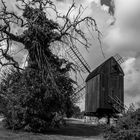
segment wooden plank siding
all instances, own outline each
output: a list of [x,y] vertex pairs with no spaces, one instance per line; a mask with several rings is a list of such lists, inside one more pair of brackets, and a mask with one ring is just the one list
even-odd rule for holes
[[117,62],[113,57],[111,57],[98,67],[90,74],[89,75],[86,80],[86,87],[85,112],[95,112],[99,110],[113,110],[113,109],[112,105],[108,103],[109,99],[110,99],[109,96],[116,97],[120,99],[123,104],[124,102],[124,75],[123,71],[120,66]]
[[99,100],[100,98],[100,84],[99,86],[100,82],[100,75],[95,76],[93,79],[91,79],[89,80],[86,85],[86,91],[87,91],[86,95],[86,99],[85,104],[86,104],[85,111],[88,112],[96,112],[96,111],[100,106]]

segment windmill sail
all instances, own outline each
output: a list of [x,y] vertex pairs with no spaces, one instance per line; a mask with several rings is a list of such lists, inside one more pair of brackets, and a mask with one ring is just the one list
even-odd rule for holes
[[69,56],[79,68],[82,72],[86,73],[86,72],[90,73],[91,68],[90,67],[87,63],[85,59],[84,59],[82,55],[79,51],[77,47],[75,46],[72,47],[72,46],[68,47],[67,46],[66,52]]
[[120,64],[121,65],[124,61],[122,57],[118,54],[114,55],[115,60],[119,63],[117,64]]
[[79,86],[78,86],[75,92],[76,93],[78,93],[82,91],[85,87],[85,83],[83,83]]
[[[90,73],[91,69],[90,67],[80,52],[76,46],[71,46],[66,48],[66,52],[70,58],[74,61],[74,63],[78,66],[79,70],[85,73],[87,72]],[[78,86],[75,92],[75,94],[80,94],[77,96],[81,97],[86,93],[82,93],[82,92],[85,87],[85,82],[82,83],[82,84]]]

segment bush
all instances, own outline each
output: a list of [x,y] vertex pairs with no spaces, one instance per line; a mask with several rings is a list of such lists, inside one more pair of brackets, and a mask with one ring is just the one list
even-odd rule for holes
[[119,118],[116,124],[116,126],[107,126],[105,130],[105,133],[104,138],[107,140],[139,140],[140,138],[140,109],[135,110],[137,111],[130,111],[125,114],[121,117]]
[[[71,108],[72,102],[70,96],[73,92],[72,91],[72,87],[71,83],[68,78],[63,77],[63,79],[61,82],[62,76],[57,78],[59,82],[59,86],[61,83],[61,87],[63,87],[63,91],[61,94],[57,92],[55,88],[51,85],[49,81],[46,83],[43,82],[41,77],[41,73],[38,71],[31,69],[27,68],[23,73],[19,73],[15,71],[7,75],[6,79],[3,79],[2,83],[1,84],[1,90],[0,95],[2,100],[0,101],[4,104],[3,108],[1,107],[2,112],[5,118],[4,122],[4,126],[7,128],[12,129],[24,129],[29,131],[38,132],[43,132],[45,131],[52,126],[58,126],[59,122],[63,120],[63,115],[67,113],[67,107],[69,104],[69,108]],[[56,120],[56,117],[60,118],[62,119],[58,119],[54,123],[54,120]],[[68,95],[68,88],[70,93]],[[60,115],[56,116],[56,114]],[[56,125],[53,124],[56,123]],[[66,104],[69,103],[68,105]]]

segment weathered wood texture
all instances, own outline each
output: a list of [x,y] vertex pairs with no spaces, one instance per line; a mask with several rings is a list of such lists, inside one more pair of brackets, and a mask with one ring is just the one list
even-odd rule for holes
[[111,104],[108,103],[111,102],[112,102],[113,105],[113,101],[110,101],[110,100],[109,96],[119,99],[123,104],[124,102],[124,87],[123,80],[124,74],[122,69],[115,59],[112,57],[111,57],[98,67],[92,72],[89,75],[86,80],[86,93],[85,112],[95,112],[95,114],[98,110],[107,111],[105,110],[110,110],[110,112],[113,112],[113,108]]
[[92,112],[96,112],[96,111],[100,106],[100,101],[99,103],[100,95],[100,85],[99,87],[100,81],[100,75],[95,76],[93,79],[91,79],[89,80],[86,85],[86,92],[87,90],[86,98],[86,102],[85,100],[86,104],[85,111]]

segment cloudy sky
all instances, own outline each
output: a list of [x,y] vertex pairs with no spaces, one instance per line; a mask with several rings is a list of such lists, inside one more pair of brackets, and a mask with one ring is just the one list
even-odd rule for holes
[[[136,107],[139,103],[140,101],[140,85],[139,87],[140,79],[140,38],[139,40],[140,34],[140,20],[139,15],[140,17],[140,0],[115,0],[110,3],[109,4],[110,0],[101,0],[103,1],[97,0],[79,0],[79,4],[81,2],[85,7],[88,6],[87,10],[85,11],[85,15],[94,17],[95,18],[99,28],[103,35],[102,40],[102,44],[106,59],[111,56],[116,54],[117,53],[121,55],[124,59],[125,61],[122,65],[125,75],[124,83],[125,99],[125,104],[128,105],[132,103],[135,103]],[[92,69],[94,69],[105,60],[103,56],[102,55],[97,38],[93,39],[92,44],[89,50],[89,53],[80,49],[85,58],[90,65]],[[114,12],[110,13],[110,5],[116,8],[114,8]],[[61,7],[64,3],[68,5],[68,1],[64,0],[63,3],[61,0]]]
[[[125,104],[129,105],[131,102],[136,103],[136,106],[140,100],[140,88],[139,84],[140,80],[140,38],[139,40],[140,34],[140,18],[139,20],[140,12],[140,1],[138,0],[114,0],[115,9],[114,18],[115,16],[114,24],[109,26],[113,21],[112,17],[109,17],[107,21],[102,21],[109,25],[108,26],[103,32],[104,32],[103,43],[105,54],[108,56],[118,53],[123,57],[124,57],[125,62],[121,65],[125,73],[124,87],[125,93]],[[108,8],[104,8],[102,9],[106,9]],[[104,7],[106,7],[105,4]]]
[[[140,80],[140,41],[139,36],[140,38],[140,0],[84,0],[75,0],[77,4],[77,6],[81,4],[86,8],[85,12],[84,12],[83,16],[89,16],[93,17],[96,21],[99,29],[102,33],[102,45],[104,53],[106,57],[106,59],[111,56],[116,54],[117,53],[119,54],[123,57],[125,61],[122,65],[122,67],[125,73],[124,87],[125,93],[125,104],[128,105],[133,102],[137,105],[139,104],[140,100],[140,88],[139,84]],[[88,52],[83,49],[85,48],[80,48],[80,50],[82,54],[92,69],[94,69],[104,61],[105,61],[105,59],[102,54],[101,51],[97,38],[96,37],[91,40],[92,44]],[[72,0],[57,0],[57,2],[55,1],[57,7],[60,13],[65,14],[69,7],[70,7],[71,1]],[[16,9],[14,5],[14,0],[7,0],[9,5],[9,9],[12,10],[16,11]],[[23,59],[19,60],[22,62],[25,60],[25,56],[23,61]],[[77,11],[73,12],[73,16],[77,13],[75,12]],[[18,59],[21,54],[16,56]],[[82,109],[84,105],[82,102]],[[113,10],[112,6],[113,8],[114,6],[114,12]]]

